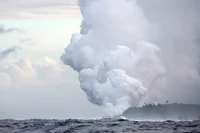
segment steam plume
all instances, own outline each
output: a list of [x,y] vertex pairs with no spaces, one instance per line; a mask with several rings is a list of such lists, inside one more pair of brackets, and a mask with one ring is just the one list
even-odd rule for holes
[[[136,5],[135,1],[130,1],[120,0],[116,1],[112,0],[109,1],[105,0],[90,3],[84,10],[83,13],[84,21],[92,28],[85,28],[89,31],[81,31],[86,34],[74,34],[70,44],[61,58],[65,64],[70,65],[75,70],[79,72],[79,79],[81,84],[81,88],[86,92],[89,100],[93,103],[101,106],[105,106],[107,112],[113,115],[121,113],[130,106],[139,106],[143,101],[146,95],[147,91],[146,87],[149,81],[153,81],[156,76],[164,72],[157,55],[160,50],[157,46],[148,42],[142,41],[149,29],[148,26],[148,22],[142,13],[140,8]],[[137,76],[141,74],[147,75],[145,76],[147,77]],[[145,69],[146,64],[150,68]],[[121,8],[120,13],[118,10]]]
[[82,28],[80,34],[74,34],[69,45],[60,59],[66,64],[70,66],[79,73],[79,79],[82,89],[86,92],[89,101],[100,106],[104,106],[106,111],[111,115],[115,115],[121,113],[130,106],[139,106],[145,102],[163,102],[167,100],[174,102],[199,103],[200,86],[199,65],[199,60],[198,56],[200,52],[197,48],[199,42],[195,41],[197,37],[197,31],[200,31],[197,27],[200,19],[197,13],[198,9],[194,7],[195,5],[195,0],[188,1],[184,0],[182,1],[174,0],[176,1],[142,0],[141,1],[133,0],[79,0],[79,3],[83,18]]

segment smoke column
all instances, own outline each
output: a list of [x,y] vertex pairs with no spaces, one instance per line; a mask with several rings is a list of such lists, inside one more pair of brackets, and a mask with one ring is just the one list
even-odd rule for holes
[[[81,32],[72,35],[71,41],[61,58],[64,64],[71,66],[76,71],[79,73],[79,79],[82,90],[86,92],[89,101],[97,105],[105,107],[105,111],[111,116],[119,114],[128,108],[134,106],[139,106],[147,102],[162,102],[169,100],[176,102],[199,102],[199,86],[200,80],[197,66],[198,62],[197,53],[191,54],[191,51],[195,49],[195,46],[191,44],[180,49],[180,51],[173,52],[178,45],[176,40],[181,39],[179,35],[179,29],[175,26],[171,30],[166,28],[166,21],[159,19],[161,17],[154,15],[154,2],[130,0],[79,0],[79,3],[83,18],[83,22],[81,28]],[[184,99],[186,94],[194,99]],[[172,34],[170,37],[173,30],[177,31],[177,36]],[[151,3],[153,8],[147,6],[146,3]],[[176,16],[172,15],[172,21]],[[149,14],[145,12],[148,8]],[[192,49],[188,47],[193,46]],[[185,62],[181,60],[186,59]],[[187,52],[186,50],[192,50]],[[158,17],[158,19],[153,18]]]

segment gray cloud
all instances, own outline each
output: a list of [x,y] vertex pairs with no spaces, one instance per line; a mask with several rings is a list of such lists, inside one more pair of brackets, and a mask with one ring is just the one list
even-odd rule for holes
[[12,32],[16,31],[21,32],[23,31],[17,28],[6,28],[2,26],[0,26],[0,34]]
[[168,86],[164,93],[163,98],[170,99],[173,101],[186,102],[195,103],[199,103],[200,99],[199,97],[200,91],[200,57],[200,23],[200,0],[175,0],[171,1],[163,0],[138,0],[138,2],[143,9],[146,16],[152,25],[152,32],[149,38],[150,41],[156,44],[161,48],[162,52],[160,57],[167,70],[166,76],[168,80],[167,86]]
[[36,44],[36,41],[35,41],[30,37],[28,38],[19,39],[19,42],[22,44],[27,44],[32,45]]
[[14,47],[11,47],[3,51],[0,51],[0,60],[5,58],[6,57],[10,54],[16,51],[16,50],[20,50],[21,48],[17,46],[12,46]]
[[32,41],[32,39],[30,38],[23,38],[25,39],[20,39],[20,43],[23,43]]

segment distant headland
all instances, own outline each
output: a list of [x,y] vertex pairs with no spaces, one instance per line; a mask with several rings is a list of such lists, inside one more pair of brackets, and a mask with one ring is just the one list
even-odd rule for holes
[[193,120],[200,120],[200,105],[192,104],[174,103],[169,103],[167,100],[166,104],[145,104],[141,107],[132,107],[124,111],[124,113],[120,116],[123,116],[129,119],[142,120],[178,120],[182,121]]

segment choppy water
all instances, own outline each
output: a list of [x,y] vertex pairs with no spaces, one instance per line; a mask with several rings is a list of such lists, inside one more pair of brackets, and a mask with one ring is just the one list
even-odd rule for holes
[[106,118],[108,119],[94,120],[77,120],[73,119],[63,120],[39,120],[35,119],[29,120],[0,120],[0,133],[120,133],[124,132],[131,133],[133,132],[138,133],[200,133],[200,121],[191,121],[177,122],[173,121],[155,122],[146,122],[132,121],[121,119],[114,119]]

